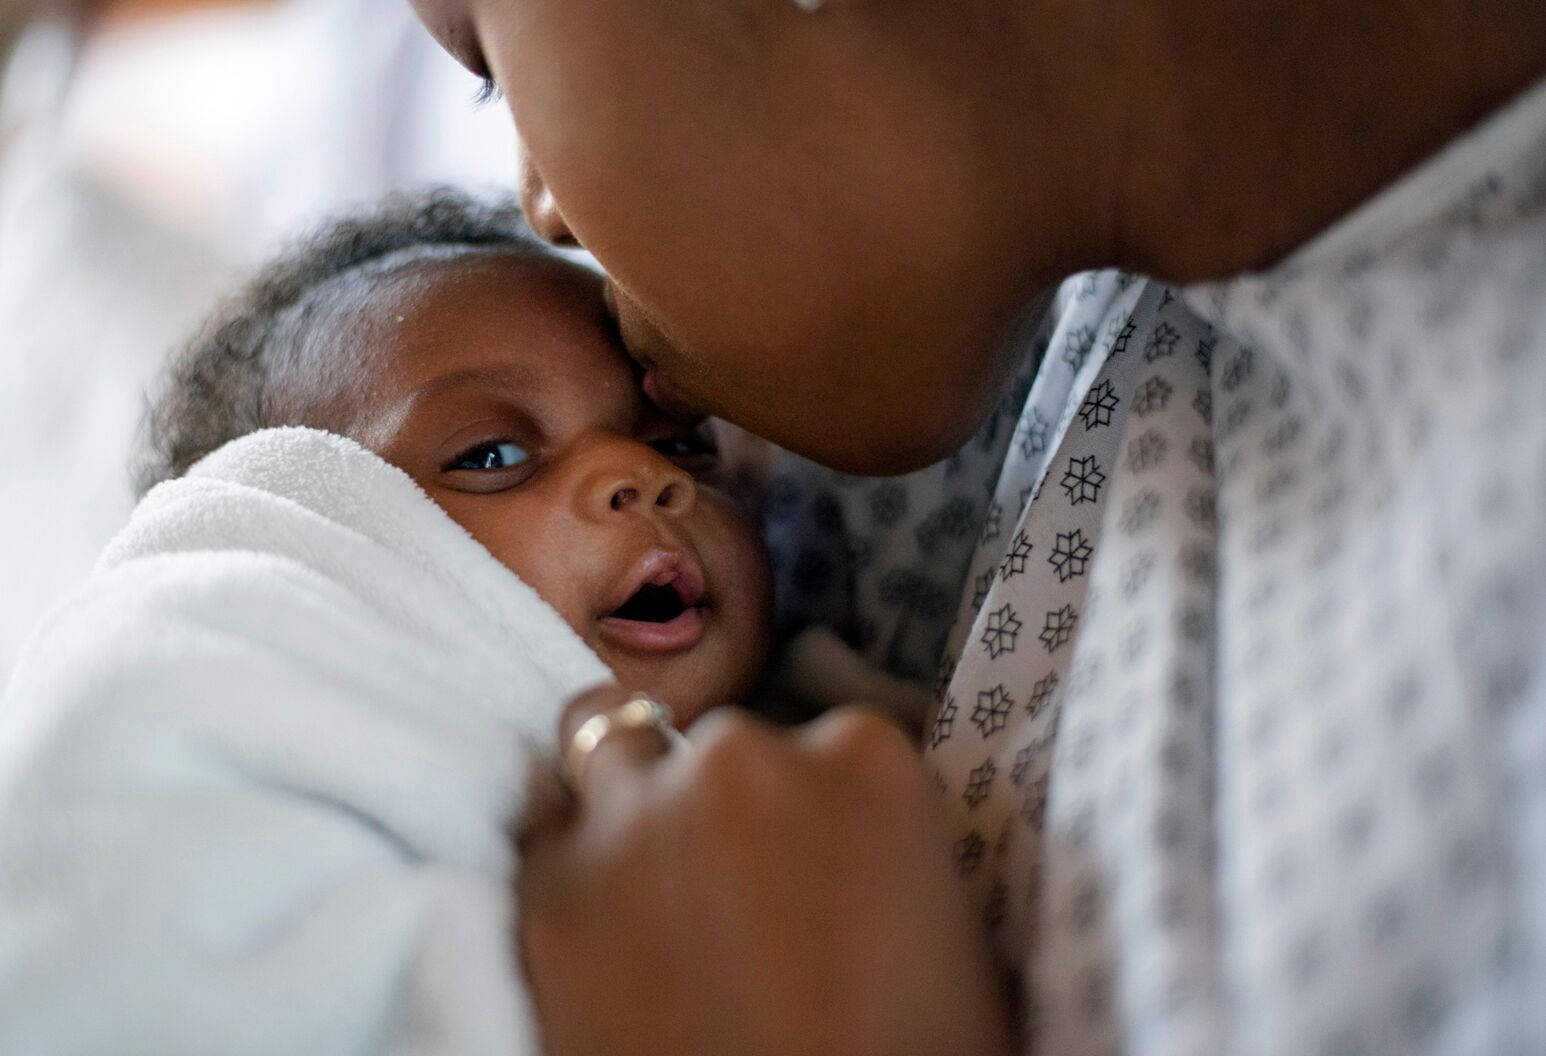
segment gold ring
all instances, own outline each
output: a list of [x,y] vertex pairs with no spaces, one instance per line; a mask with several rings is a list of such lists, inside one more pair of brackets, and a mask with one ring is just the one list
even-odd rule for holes
[[572,791],[579,792],[590,756],[605,738],[614,733],[630,729],[651,728],[658,730],[670,745],[681,737],[672,724],[672,713],[665,704],[642,692],[634,692],[620,705],[589,717],[572,735],[564,753],[563,764],[565,778]]

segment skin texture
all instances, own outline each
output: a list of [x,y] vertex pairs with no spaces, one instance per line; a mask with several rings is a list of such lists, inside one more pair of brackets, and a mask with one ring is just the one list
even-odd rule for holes
[[[1038,290],[1079,267],[1117,266],[1184,283],[1269,265],[1546,73],[1546,7],[1537,0],[1130,0],[831,0],[813,15],[780,0],[413,0],[429,28],[472,72],[499,81],[526,147],[522,189],[529,218],[547,238],[584,243],[611,274],[621,332],[659,403],[720,414],[795,451],[841,469],[896,473],[947,455],[973,430],[1008,380],[1001,335]],[[917,761],[864,716],[840,711],[804,733],[775,736],[723,709],[692,731],[700,751],[667,753],[649,736],[619,738],[598,749],[583,802],[533,820],[522,879],[522,952],[555,1056],[607,1053],[995,1053],[1009,1050],[1007,1017],[938,862],[943,837],[920,798]],[[622,698],[618,687],[572,703],[565,728]]]
[[[840,708],[789,734],[729,709],[713,710],[688,731],[690,746],[655,762],[649,737],[609,738],[597,747],[587,771],[581,826],[562,812],[535,819],[525,835],[519,893],[525,953],[548,1051],[556,1054],[693,1053],[747,1056],[892,1054],[1000,1056],[1010,1050],[1002,993],[976,920],[959,901],[953,857],[939,835],[938,796],[904,733],[870,712]],[[586,717],[621,702],[624,691],[612,686],[587,694],[568,709],[560,733],[567,739]]]
[[471,69],[499,80],[525,144],[527,212],[546,235],[587,245],[614,279],[624,336],[635,356],[657,368],[656,388],[666,401],[710,410],[823,463],[863,471],[899,471],[949,454],[1000,394],[1006,370],[999,337],[1037,289],[1080,267],[1117,265],[1184,282],[1269,264],[1546,71],[1546,9],[1535,0],[1391,0],[1356,6],[1333,0],[1144,0],[1116,5],[1088,0],[834,0],[812,15],[783,0],[415,0],[428,27]]
[[[968,119],[939,86],[957,81],[954,53],[924,36],[899,42],[862,19],[850,33],[832,35],[788,4],[631,4],[585,0],[575,4],[423,4],[426,19],[465,60],[500,77],[532,159],[528,204],[550,192],[554,210],[528,209],[549,236],[564,237],[552,219],[561,211],[575,237],[605,261],[615,284],[623,334],[635,356],[655,367],[664,402],[714,409],[765,436],[849,469],[878,470],[928,462],[965,437],[993,398],[1000,366],[991,356],[963,359],[954,350],[995,346],[1021,307],[1018,270],[1025,240],[959,189],[983,185],[993,167],[1025,168],[999,130]],[[990,48],[1003,26],[963,9],[960,30]],[[876,93],[845,92],[852,79],[871,83]],[[888,116],[909,114],[905,129]]]
[[[623,355],[602,302],[600,280],[584,269],[540,257],[472,255],[411,265],[371,284],[336,312],[329,347],[327,376],[315,372],[310,384],[333,392],[311,416],[368,447],[412,476],[447,513],[558,611],[625,683],[671,702],[680,723],[688,723],[708,707],[744,700],[761,674],[770,637],[771,586],[760,537],[725,497],[704,482],[716,460],[691,429],[661,413],[642,397],[637,368]],[[643,562],[655,558],[700,564],[707,592],[701,639],[688,647],[657,651],[637,648],[607,617],[629,597]],[[507,468],[458,469],[459,460],[498,460],[498,444],[516,443],[527,458]]]

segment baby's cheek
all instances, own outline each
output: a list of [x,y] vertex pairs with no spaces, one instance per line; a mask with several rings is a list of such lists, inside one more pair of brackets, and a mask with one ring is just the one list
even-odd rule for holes
[[718,488],[702,487],[700,491],[703,503],[712,517],[707,530],[720,562],[728,567],[732,581],[736,583],[737,589],[760,598],[771,599],[772,571],[764,540],[753,522]]
[[481,509],[473,524],[463,520],[463,527],[501,563],[530,587],[579,633],[584,636],[583,622],[589,614],[580,584],[591,582],[593,578],[584,567],[592,549],[578,542],[572,526],[556,523],[556,518],[523,516],[521,510],[492,504],[492,508]]
[[731,591],[725,601],[734,607],[745,640],[742,646],[748,657],[748,663],[759,668],[765,660],[772,636],[772,569],[763,539],[752,523],[726,504],[724,511],[725,520],[724,529],[733,570],[727,578]]

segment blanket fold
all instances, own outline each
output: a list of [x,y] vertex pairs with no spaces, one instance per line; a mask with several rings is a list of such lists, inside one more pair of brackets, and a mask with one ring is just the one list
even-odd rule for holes
[[549,750],[562,701],[611,677],[605,666],[543,601],[449,519],[407,476],[350,441],[313,430],[280,428],[237,440],[146,497],[84,588],[50,616],[26,650],[0,707],[0,1052],[151,1054],[340,1053],[534,1053],[540,1050],[513,960],[510,823],[519,812],[531,753]]

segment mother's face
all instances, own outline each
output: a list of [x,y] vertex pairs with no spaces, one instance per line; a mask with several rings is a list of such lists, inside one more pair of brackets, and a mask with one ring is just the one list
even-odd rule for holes
[[992,77],[969,69],[972,49],[1002,46],[1003,27],[968,18],[942,31],[938,19],[992,4],[865,4],[836,0],[812,15],[787,0],[414,0],[440,42],[473,71],[499,81],[526,147],[525,199],[535,225],[551,237],[572,237],[591,250],[612,276],[623,334],[662,402],[712,412],[817,460],[854,471],[897,472],[941,457],[966,438],[996,396],[1003,377],[1001,338],[1025,293],[1026,234],[1009,221],[1012,192],[1028,163],[1002,123]]

